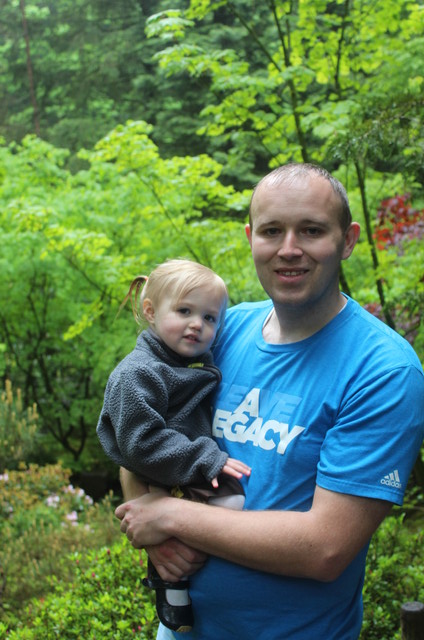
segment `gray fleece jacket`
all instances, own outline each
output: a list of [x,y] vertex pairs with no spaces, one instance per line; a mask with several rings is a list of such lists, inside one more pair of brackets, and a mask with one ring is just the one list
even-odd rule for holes
[[131,471],[147,483],[168,487],[209,482],[220,473],[229,455],[221,451],[211,436],[211,404],[210,395],[220,382],[221,376],[219,369],[214,366],[211,352],[194,359],[183,358],[170,349],[151,331],[147,329],[138,336],[135,349],[123,359],[111,374],[106,387],[104,401],[97,427],[97,433],[105,453],[117,464]]

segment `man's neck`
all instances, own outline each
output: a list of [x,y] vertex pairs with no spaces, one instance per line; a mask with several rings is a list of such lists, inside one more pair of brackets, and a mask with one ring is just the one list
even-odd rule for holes
[[262,332],[264,340],[268,343],[273,344],[286,344],[298,342],[307,338],[316,333],[330,322],[346,306],[347,300],[340,292],[333,305],[328,305],[325,309],[311,308],[289,308],[283,305],[274,305],[273,309],[265,321]]

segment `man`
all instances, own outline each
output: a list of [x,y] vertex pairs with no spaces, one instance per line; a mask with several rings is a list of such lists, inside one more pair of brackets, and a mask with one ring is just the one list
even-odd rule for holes
[[[271,300],[241,305],[229,310],[225,327],[214,354],[224,376],[213,406],[214,438],[231,456],[242,460],[252,468],[250,478],[243,480],[246,494],[245,511],[238,512],[170,498],[145,495],[118,507],[116,514],[121,520],[121,527],[135,547],[146,547],[163,578],[170,581],[195,571],[189,582],[196,624],[184,638],[204,640],[353,640],[359,637],[362,617],[361,594],[366,554],[370,537],[395,503],[400,505],[408,478],[424,436],[424,383],[422,366],[409,344],[339,291],[339,264],[350,256],[359,237],[360,226],[352,221],[346,194],[341,184],[320,167],[293,163],[270,172],[254,189],[246,232],[260,282]],[[146,492],[136,478],[123,471],[122,478],[126,500]],[[181,637],[161,628],[159,639]]]

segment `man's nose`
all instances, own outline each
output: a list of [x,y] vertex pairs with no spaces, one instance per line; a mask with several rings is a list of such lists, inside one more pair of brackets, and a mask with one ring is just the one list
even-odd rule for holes
[[300,245],[299,239],[297,235],[294,231],[289,230],[284,233],[282,237],[280,246],[277,253],[281,257],[296,257],[302,255],[303,251]]

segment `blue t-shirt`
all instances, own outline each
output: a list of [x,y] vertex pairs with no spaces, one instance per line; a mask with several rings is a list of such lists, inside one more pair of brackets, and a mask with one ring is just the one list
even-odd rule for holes
[[[329,324],[312,336],[297,343],[277,345],[266,343],[262,336],[262,327],[272,308],[271,301],[238,305],[229,310],[224,331],[214,352],[215,361],[222,371],[223,380],[214,400],[213,429],[217,443],[233,457],[242,460],[252,467],[251,478],[245,479],[246,509],[307,511],[311,506],[315,485],[337,492],[401,503],[408,478],[424,437],[424,379],[421,364],[408,342],[349,298],[346,306]],[[364,548],[336,581],[326,583],[305,579],[272,575],[252,570],[212,557],[190,581],[190,593],[193,601],[195,627],[183,638],[201,640],[355,640],[359,635],[362,619],[362,587],[367,548]]]

